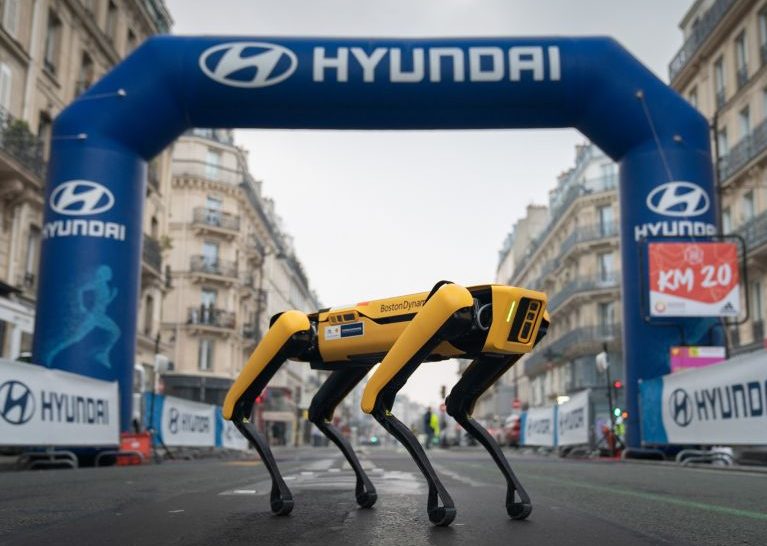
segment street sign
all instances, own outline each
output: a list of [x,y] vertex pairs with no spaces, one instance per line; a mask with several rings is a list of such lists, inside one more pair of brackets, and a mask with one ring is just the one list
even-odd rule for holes
[[740,312],[738,248],[736,244],[724,242],[656,242],[648,244],[649,264],[650,315],[654,317],[737,317]]

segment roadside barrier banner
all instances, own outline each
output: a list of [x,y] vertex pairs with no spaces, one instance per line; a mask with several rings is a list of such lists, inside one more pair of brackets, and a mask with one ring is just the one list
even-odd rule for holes
[[203,447],[208,446],[212,447],[216,445],[216,406],[194,402],[169,396],[164,396],[159,410],[155,401],[155,412],[160,412],[161,420],[159,431],[165,444],[169,446],[192,446]]
[[698,369],[684,371],[641,382],[640,389],[642,439],[645,444],[758,445],[767,444],[767,360],[764,350],[731,359],[725,362]]
[[0,359],[0,445],[47,446],[119,446],[119,428],[120,420],[117,382],[107,382],[72,373],[49,369],[42,366]]
[[530,446],[554,447],[556,436],[556,407],[549,407],[545,408],[531,408],[522,414],[520,427],[521,433],[520,444]]
[[585,390],[571,396],[569,401],[559,405],[557,409],[557,441],[556,445],[560,446],[579,445],[589,444],[589,432],[591,419],[590,415],[589,390]]

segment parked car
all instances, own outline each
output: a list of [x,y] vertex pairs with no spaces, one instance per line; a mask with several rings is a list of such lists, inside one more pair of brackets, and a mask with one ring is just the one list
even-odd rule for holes
[[521,424],[520,416],[517,414],[511,414],[506,420],[503,427],[503,437],[505,445],[512,447],[518,447],[520,438]]

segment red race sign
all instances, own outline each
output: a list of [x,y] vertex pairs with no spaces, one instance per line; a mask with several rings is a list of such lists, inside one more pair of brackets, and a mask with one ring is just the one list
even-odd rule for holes
[[648,244],[650,288],[650,314],[657,317],[712,316],[736,317],[740,311],[739,284],[739,271],[737,245],[733,243],[697,242],[691,243],[657,242]]

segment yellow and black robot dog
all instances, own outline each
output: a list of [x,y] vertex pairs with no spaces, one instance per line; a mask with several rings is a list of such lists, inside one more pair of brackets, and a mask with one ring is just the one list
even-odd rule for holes
[[373,417],[407,449],[427,481],[429,486],[427,509],[430,522],[440,526],[449,525],[457,515],[453,501],[439,479],[416,438],[408,428],[390,413],[396,395],[420,363],[459,357],[474,358],[446,399],[447,413],[487,449],[507,481],[506,509],[512,519],[525,519],[533,509],[530,500],[494,439],[471,416],[476,399],[524,354],[530,352],[545,334],[549,324],[545,293],[510,286],[484,285],[467,288],[441,280],[430,292],[359,303],[354,306],[326,309],[308,315],[298,311],[287,311],[272,317],[270,328],[254,351],[226,397],[223,413],[257,449],[272,478],[271,509],[277,515],[289,514],[293,507],[292,496],[281,475],[266,440],[249,420],[255,399],[287,358],[310,362],[313,368],[333,371],[313,399],[309,411],[309,420],[340,448],[356,475],[356,500],[361,507],[369,508],[378,500],[375,488],[365,473],[350,444],[331,424],[334,409],[375,364],[380,363],[364,389],[361,409]]

